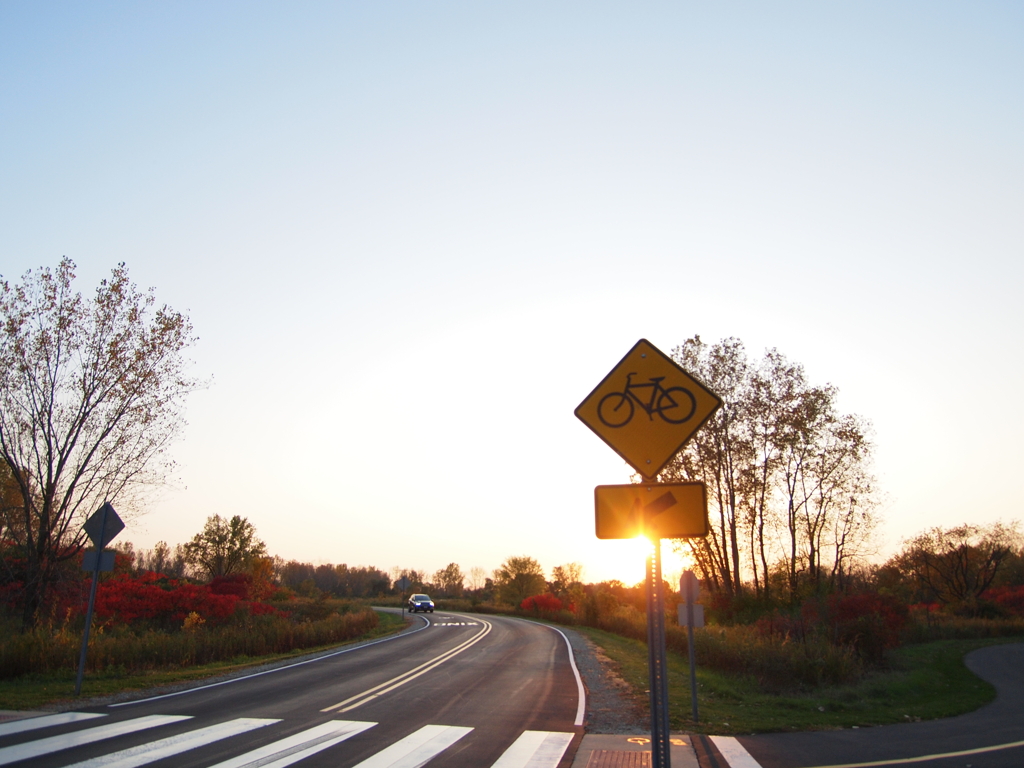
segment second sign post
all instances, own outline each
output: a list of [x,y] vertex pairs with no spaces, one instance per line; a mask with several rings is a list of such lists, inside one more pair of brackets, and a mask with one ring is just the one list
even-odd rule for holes
[[702,483],[657,484],[656,479],[665,466],[720,406],[722,400],[645,339],[641,339],[575,410],[575,415],[617,452],[644,478],[641,484],[600,486],[595,489],[595,526],[598,539],[633,538],[642,534],[652,542],[652,553],[647,559],[646,578],[652,748],[652,768],[670,768],[670,746],[665,631],[665,605],[661,558],[661,539],[707,536],[706,491]]

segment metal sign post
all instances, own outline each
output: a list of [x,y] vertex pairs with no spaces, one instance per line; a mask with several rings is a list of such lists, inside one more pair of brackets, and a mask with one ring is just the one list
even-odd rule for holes
[[405,596],[406,589],[410,586],[411,582],[407,577],[403,576],[395,583],[401,589],[402,595],[401,599],[402,601],[402,614],[404,618],[406,605]]
[[99,575],[104,566],[105,556],[103,549],[125,526],[110,503],[106,501],[86,522],[83,527],[96,548],[92,574],[92,581],[86,615],[75,688],[75,697],[80,695],[87,655],[88,642],[98,585]]
[[[694,573],[688,570],[684,572],[680,580],[680,585],[685,603],[688,649],[692,712],[693,720],[695,724],[699,722],[698,711],[696,671],[694,640],[694,626],[698,623],[695,616],[695,603],[699,595],[699,583]],[[703,627],[703,615],[701,615],[699,625]]]
[[668,705],[668,678],[666,652],[664,599],[664,587],[661,571],[661,539],[655,539],[651,556],[647,560],[647,626],[649,661],[652,753],[652,768],[670,768],[670,739]]

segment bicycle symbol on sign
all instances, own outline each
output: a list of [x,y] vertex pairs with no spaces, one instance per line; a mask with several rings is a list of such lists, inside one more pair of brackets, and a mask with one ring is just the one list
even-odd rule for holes
[[[629,423],[635,412],[635,402],[646,412],[651,420],[656,412],[666,423],[681,424],[691,419],[696,410],[696,399],[688,389],[680,386],[665,388],[660,385],[665,376],[651,377],[648,383],[635,384],[631,381],[636,372],[632,372],[627,375],[625,390],[618,392],[611,392],[600,399],[598,406],[598,415],[602,423],[611,428],[622,427]],[[646,401],[637,394],[637,390],[650,389],[650,394]]]

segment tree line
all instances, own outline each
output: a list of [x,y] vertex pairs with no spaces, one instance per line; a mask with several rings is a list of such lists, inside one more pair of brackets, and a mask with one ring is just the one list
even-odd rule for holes
[[[332,596],[342,598],[370,598],[421,592],[444,598],[470,598],[478,602],[495,600],[516,606],[526,598],[547,592],[568,596],[571,588],[582,582],[583,568],[576,562],[553,567],[550,582],[538,561],[528,556],[511,556],[489,575],[479,566],[464,573],[460,565],[453,562],[431,574],[415,569],[396,567],[386,571],[373,566],[353,566],[327,563],[317,564],[268,556],[266,544],[259,538],[254,526],[246,519],[237,515],[229,518],[213,515],[192,539],[171,549],[166,542],[159,542],[150,550],[135,551],[130,541],[120,545],[117,550],[129,557],[135,572],[151,571],[175,577],[211,581],[216,578],[234,575],[257,576],[304,597]],[[399,585],[403,579],[408,583],[403,590]]]

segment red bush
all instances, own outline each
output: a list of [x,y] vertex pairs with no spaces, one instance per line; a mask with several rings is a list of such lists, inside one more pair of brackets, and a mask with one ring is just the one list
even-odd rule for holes
[[874,661],[881,660],[884,649],[899,646],[901,633],[907,622],[909,611],[907,606],[894,597],[871,592],[846,596],[834,595],[829,600],[830,623],[834,634],[834,641],[855,648],[859,654]]
[[242,600],[246,600],[250,599],[250,588],[252,577],[246,574],[234,574],[232,575],[214,577],[209,586],[210,591],[214,594],[223,595],[233,595]]
[[159,574],[148,572],[135,577],[128,575],[119,575],[100,583],[97,593],[95,611],[99,620],[121,623],[131,623],[144,620],[178,624],[194,611],[207,621],[222,621],[233,614],[239,599],[235,594],[215,594],[209,586],[192,584],[171,579]]
[[1024,586],[1008,586],[994,588],[986,591],[985,597],[993,602],[1008,613],[1018,616],[1024,616]]
[[526,598],[519,607],[523,610],[537,613],[544,612],[556,613],[563,609],[563,604],[561,600],[555,596],[550,594],[542,594]]

